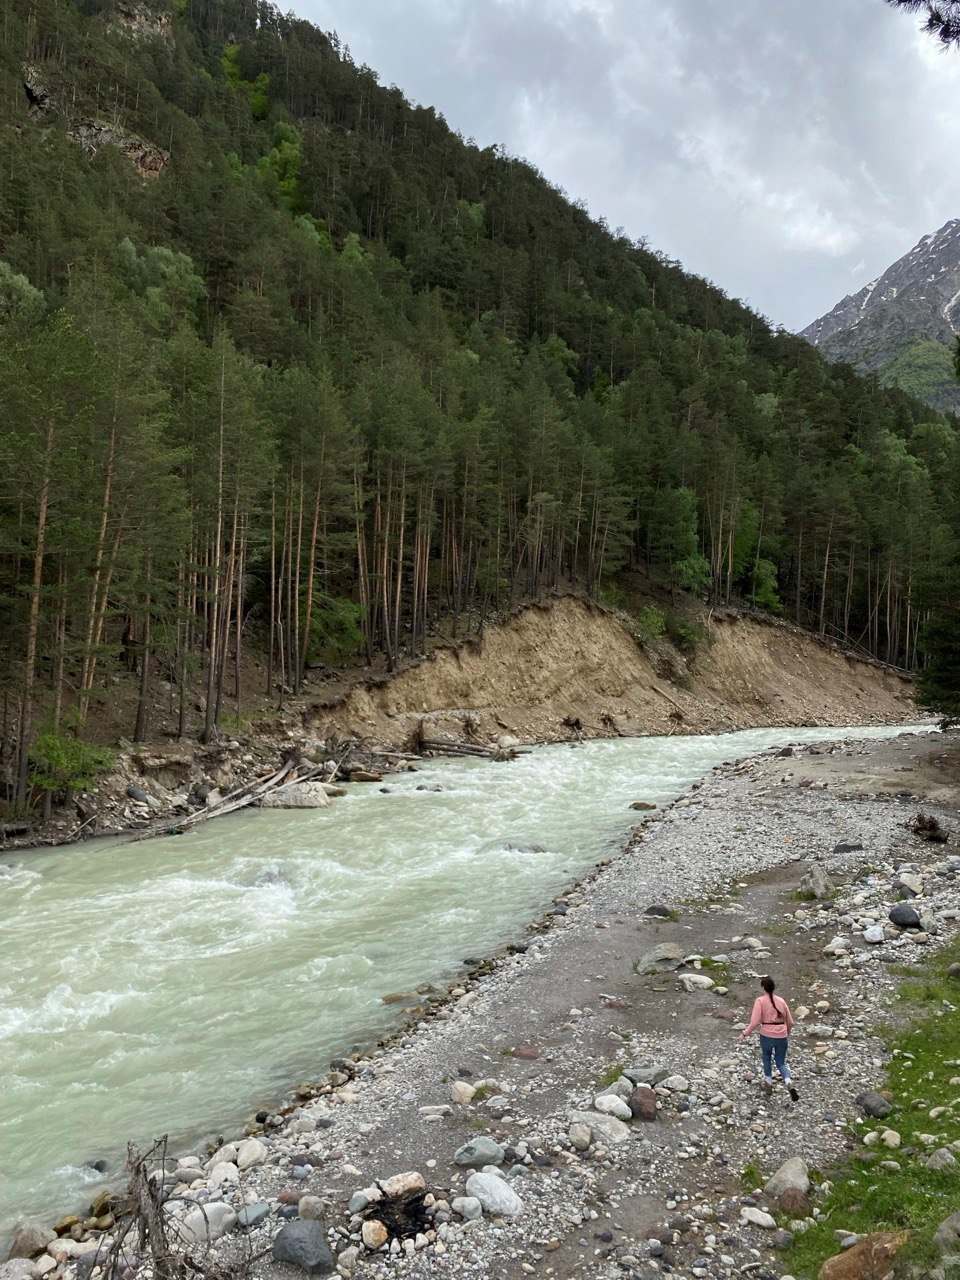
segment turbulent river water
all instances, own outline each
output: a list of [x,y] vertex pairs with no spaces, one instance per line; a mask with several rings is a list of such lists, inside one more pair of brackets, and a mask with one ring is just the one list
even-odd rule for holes
[[[634,800],[669,802],[716,764],[786,742],[891,735],[901,729],[753,730],[728,735],[611,740],[541,748],[510,763],[441,759],[378,787],[361,783],[326,811],[252,811],[215,821],[193,833],[139,844],[103,840],[65,849],[0,855],[0,1230],[24,1213],[52,1214],[77,1208],[101,1178],[88,1163],[106,1158],[114,1182],[120,1173],[126,1143],[169,1133],[175,1146],[228,1130],[300,1079],[324,1073],[330,1058],[372,1038],[397,1017],[381,996],[457,975],[464,957],[488,953],[515,937],[563,885],[620,844],[639,816],[627,807]],[[424,784],[442,784],[443,791],[417,790]]]

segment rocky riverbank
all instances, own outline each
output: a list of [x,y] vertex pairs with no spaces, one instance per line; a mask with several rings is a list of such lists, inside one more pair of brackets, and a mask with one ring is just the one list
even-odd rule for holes
[[[932,842],[912,829],[920,805],[947,830],[956,825],[950,750],[943,739],[903,739],[779,751],[721,769],[639,829],[627,853],[568,891],[515,948],[475,970],[448,993],[409,993],[407,1028],[379,1050],[339,1060],[274,1114],[260,1113],[245,1136],[170,1162],[161,1174],[166,1230],[211,1268],[290,1280],[301,1270],[375,1277],[673,1277],[677,1280],[786,1277],[791,1241],[829,1209],[828,1168],[858,1144],[865,1115],[890,1104],[870,1093],[882,1082],[885,1048],[872,1029],[890,1010],[897,965],[912,964],[950,940],[960,916],[960,858],[953,843]],[[24,1231],[18,1251],[31,1256],[0,1268],[0,1280],[82,1280],[105,1266],[122,1201],[99,1202],[99,1222],[81,1219]],[[757,1047],[737,1048],[760,974],[772,970],[799,1018],[790,1051],[801,1100],[760,1090]],[[120,1268],[127,1280],[154,1271],[133,1238],[119,1242]],[[845,1271],[824,1272],[825,1280],[860,1278],[856,1241],[837,1239]],[[895,1112],[868,1139],[893,1162],[899,1141]],[[923,1159],[949,1148],[933,1124],[935,1141]]]

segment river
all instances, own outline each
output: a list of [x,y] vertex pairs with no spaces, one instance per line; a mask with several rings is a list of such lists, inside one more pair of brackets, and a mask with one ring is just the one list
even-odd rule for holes
[[[128,1139],[142,1143],[168,1132],[175,1147],[233,1129],[300,1079],[321,1077],[331,1058],[366,1042],[395,1023],[397,1011],[380,997],[428,981],[443,983],[462,971],[464,957],[488,954],[513,938],[578,874],[619,847],[640,816],[628,808],[631,801],[669,802],[719,762],[790,742],[891,735],[899,729],[763,729],[718,736],[623,739],[544,747],[509,763],[439,759],[378,786],[360,783],[325,811],[245,811],[181,836],[136,843],[108,840],[0,857],[0,1230],[26,1212],[49,1216],[81,1206],[97,1183],[118,1181]],[[86,1166],[99,1158],[109,1162],[106,1176]]]

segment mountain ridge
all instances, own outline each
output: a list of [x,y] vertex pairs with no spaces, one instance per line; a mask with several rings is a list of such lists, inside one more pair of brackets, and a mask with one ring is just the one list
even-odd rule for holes
[[960,411],[960,395],[950,359],[954,336],[960,331],[960,217],[948,220],[936,232],[925,235],[905,254],[855,294],[847,295],[833,308],[800,331],[799,335],[821,350],[828,359],[850,363],[862,372],[877,372],[882,386],[897,385],[943,410]]

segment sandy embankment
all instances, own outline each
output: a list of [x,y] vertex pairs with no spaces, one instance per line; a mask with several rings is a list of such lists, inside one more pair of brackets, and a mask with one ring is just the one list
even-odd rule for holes
[[377,686],[356,688],[333,706],[316,706],[304,716],[306,730],[317,737],[346,732],[398,745],[410,739],[422,718],[433,736],[463,736],[468,719],[476,736],[493,739],[505,731],[525,741],[570,737],[569,720],[579,720],[588,736],[721,732],[740,728],[803,724],[883,724],[916,719],[909,680],[886,667],[847,656],[805,632],[727,611],[708,620],[709,640],[689,663],[674,651],[655,646],[643,649],[613,614],[567,596],[546,607],[532,607],[503,623],[487,628],[481,643],[437,651],[433,658]]

